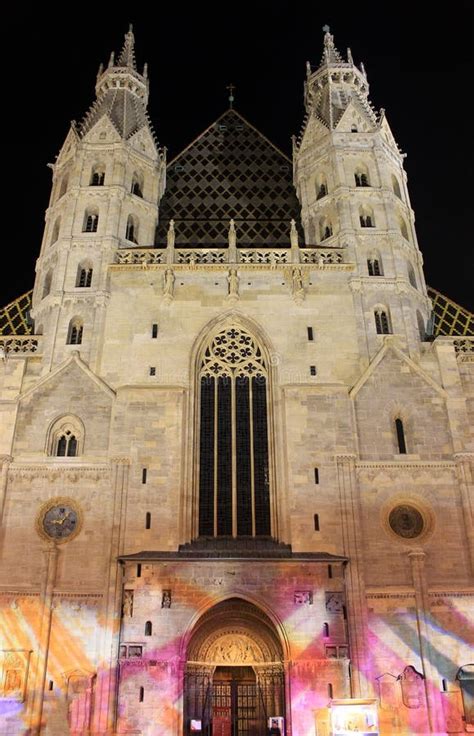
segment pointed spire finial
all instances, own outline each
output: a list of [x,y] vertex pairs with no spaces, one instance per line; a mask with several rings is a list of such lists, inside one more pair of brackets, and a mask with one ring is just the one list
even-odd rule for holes
[[125,39],[124,44],[117,63],[117,66],[126,67],[130,68],[136,71],[136,66],[134,46],[135,42],[133,31],[133,27],[130,23],[128,32],[125,35]]

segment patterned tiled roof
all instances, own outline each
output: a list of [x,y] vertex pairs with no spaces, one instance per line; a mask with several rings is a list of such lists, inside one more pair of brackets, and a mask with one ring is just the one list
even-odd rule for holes
[[224,246],[228,243],[229,221],[234,219],[238,245],[250,247],[271,247],[288,245],[291,218],[296,220],[301,242],[305,242],[300,222],[300,209],[292,181],[292,162],[262,134],[232,108],[226,112],[168,165],[166,191],[161,201],[157,242],[161,245],[166,244],[166,234],[170,219],[174,220],[177,247]]

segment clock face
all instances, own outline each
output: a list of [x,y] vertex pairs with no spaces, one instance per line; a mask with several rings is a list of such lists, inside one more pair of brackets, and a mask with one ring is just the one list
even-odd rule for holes
[[71,538],[77,534],[80,530],[80,513],[79,509],[73,501],[66,499],[54,499],[42,508],[38,517],[37,527],[41,535],[57,542],[61,542]]

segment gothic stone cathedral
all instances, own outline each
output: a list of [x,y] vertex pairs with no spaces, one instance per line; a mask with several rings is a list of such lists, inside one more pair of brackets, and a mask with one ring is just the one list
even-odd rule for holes
[[53,184],[28,321],[3,331],[0,366],[2,557],[0,587],[3,634],[0,665],[1,734],[189,736],[261,736],[269,732],[283,736],[458,734],[474,731],[472,633],[474,399],[472,315],[459,308],[465,332],[437,331],[423,272],[401,155],[384,114],[370,106],[366,71],[340,55],[326,29],[321,65],[307,68],[304,124],[290,159],[231,107],[168,165],[147,117],[148,79],[137,68],[131,29],[119,56],[98,72],[96,99],[80,124],[73,124],[53,167]]

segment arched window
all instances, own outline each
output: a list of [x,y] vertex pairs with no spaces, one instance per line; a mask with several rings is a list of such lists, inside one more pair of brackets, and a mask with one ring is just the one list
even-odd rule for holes
[[57,241],[59,237],[60,227],[60,218],[58,217],[55,222],[53,227],[51,239],[51,244],[53,244]]
[[200,439],[199,454],[199,536],[267,536],[271,534],[270,511],[270,481],[268,419],[268,367],[262,350],[253,336],[240,326],[229,326],[213,336],[201,354],[198,372],[200,395],[199,430]]
[[98,228],[99,215],[97,211],[93,210],[86,210],[84,220],[83,228],[83,232],[89,233],[92,232],[97,232]]
[[352,124],[351,127],[351,132],[358,132],[358,129],[356,124]]
[[79,456],[82,452],[84,436],[84,427],[80,419],[74,416],[63,416],[53,422],[48,432],[47,449],[48,455],[62,457],[74,457]]
[[319,228],[320,240],[321,242],[332,236],[333,230],[331,222],[326,218],[322,218],[319,224]]
[[126,231],[125,235],[126,239],[136,244],[137,244],[138,240],[137,241],[138,235],[138,224],[135,218],[131,215],[129,215],[127,220]]
[[50,293],[52,280],[52,275],[53,275],[51,270],[49,270],[46,275],[44,279],[43,285],[43,289],[42,298],[44,298]]
[[401,195],[400,186],[397,178],[392,174],[391,180],[392,182],[392,186],[394,194],[400,199],[401,199]]
[[143,198],[143,178],[139,174],[135,172],[132,178],[131,193],[139,197]]
[[354,173],[356,187],[369,187],[369,182],[368,172],[365,167],[359,166]]
[[317,200],[321,199],[327,195],[328,191],[327,182],[324,176],[320,175],[316,182],[316,198]]
[[152,622],[150,621],[146,621],[145,626],[145,636],[151,636],[152,634]]
[[90,287],[91,285],[93,270],[92,265],[88,262],[79,264],[78,269],[76,280],[76,287]]
[[383,275],[381,261],[379,254],[371,254],[367,260],[368,275],[373,276],[379,276]]
[[407,240],[409,240],[407,226],[403,218],[400,218],[399,221],[400,231],[403,237]]
[[77,345],[82,343],[83,327],[82,319],[77,318],[73,318],[69,324],[67,340],[67,344]]
[[59,190],[58,199],[62,198],[66,192],[67,191],[68,183],[68,176],[64,175],[61,181],[60,187]]
[[461,692],[464,712],[464,719],[466,724],[470,725],[474,725],[474,664],[471,663],[461,666],[456,675],[456,679],[459,683]]
[[425,325],[424,320],[420,312],[417,310],[416,314],[417,318],[417,322],[420,339],[421,341],[425,341],[426,339],[426,329]]
[[407,454],[404,427],[403,422],[401,418],[397,417],[395,420],[395,427],[397,440],[398,450],[399,454]]
[[373,212],[370,208],[366,207],[360,207],[359,214],[360,226],[364,228],[375,227],[375,222]]
[[411,263],[407,263],[407,272],[409,281],[412,287],[413,286],[416,290],[417,286],[417,285],[415,273],[413,267]]
[[374,309],[374,314],[377,334],[391,334],[391,329],[389,316],[388,309],[382,307]]
[[105,172],[104,167],[100,165],[97,165],[92,169],[90,182],[90,186],[103,186],[105,179]]

